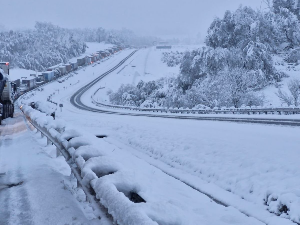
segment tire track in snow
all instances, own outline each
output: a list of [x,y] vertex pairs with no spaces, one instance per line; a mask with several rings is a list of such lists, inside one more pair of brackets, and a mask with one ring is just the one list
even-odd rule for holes
[[[34,225],[32,216],[32,212],[27,190],[25,185],[23,185],[24,177],[21,167],[21,163],[19,159],[16,163],[19,166],[17,170],[8,171],[3,175],[1,176],[0,181],[4,188],[0,192],[0,202],[3,202],[3,206],[1,206],[0,215],[0,224],[7,225],[16,225],[20,224],[25,225]],[[6,136],[2,143],[1,147],[8,148],[12,139],[8,138],[10,136]]]

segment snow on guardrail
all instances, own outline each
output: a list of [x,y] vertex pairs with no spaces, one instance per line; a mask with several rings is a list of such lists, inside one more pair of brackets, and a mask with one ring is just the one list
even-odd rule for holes
[[94,99],[95,92],[91,97],[92,101],[92,103],[98,106],[103,107],[103,106],[111,108],[120,109],[131,110],[145,112],[151,112],[170,113],[193,114],[249,114],[247,115],[256,114],[276,114],[281,115],[296,114],[300,114],[300,107],[290,106],[291,107],[279,108],[266,108],[256,107],[234,108],[228,108],[206,109],[190,109],[164,108],[163,107],[157,108],[144,108],[128,106],[122,106],[118,105],[106,104],[99,102]]
[[[111,156],[110,152],[114,152],[114,146],[100,139],[93,135],[84,135],[77,131],[68,129],[63,121],[53,120],[53,118],[29,106],[25,105],[21,107],[24,114],[37,129],[50,140],[46,142],[55,144],[61,153],[70,164],[72,171],[79,182],[82,186],[87,198],[92,205],[93,209],[97,211],[97,207],[93,198],[92,193],[100,202],[101,206],[106,208],[106,212],[95,213],[103,217],[106,213],[110,214],[114,222],[120,225],[126,225],[130,224],[135,225],[157,225],[157,221],[163,221],[163,224],[173,224],[178,218],[173,219],[169,217],[162,219],[160,214],[155,212],[153,204],[157,205],[161,204],[151,199],[150,203],[146,202],[140,193],[143,189],[135,177],[135,171],[131,171],[124,167]],[[148,208],[151,208],[151,219],[149,216]]]

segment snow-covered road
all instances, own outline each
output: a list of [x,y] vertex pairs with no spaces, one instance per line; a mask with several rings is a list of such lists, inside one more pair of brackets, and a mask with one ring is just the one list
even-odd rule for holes
[[[45,86],[43,92],[38,92],[28,101],[44,101],[51,93],[53,101],[64,104],[62,111],[57,110],[57,117],[63,119],[69,125],[83,133],[104,134],[108,136],[105,141],[116,146],[120,151],[124,151],[128,157],[137,157],[146,162],[173,176],[187,184],[232,206],[239,210],[263,220],[268,210],[277,214],[280,206],[285,205],[290,209],[290,213],[283,213],[282,216],[300,222],[299,210],[300,198],[299,194],[300,178],[298,162],[299,154],[298,148],[300,143],[298,136],[300,129],[296,128],[267,125],[239,124],[224,122],[218,122],[137,117],[102,114],[98,114],[77,109],[70,105],[69,100],[72,94],[78,89],[93,79],[98,75],[111,68],[119,61],[129,54],[128,50],[99,65],[87,68],[76,76],[71,77],[65,83],[55,83]],[[281,220],[276,222],[277,216],[271,224],[284,224]],[[209,219],[206,224],[213,224]],[[239,225],[247,223],[239,221]],[[221,215],[215,214],[216,219]],[[234,224],[233,219],[229,223]],[[185,224],[183,220],[180,224]]]
[[99,224],[99,220],[95,219],[91,209],[75,187],[76,185],[76,180],[70,176],[70,169],[62,157],[55,158],[56,150],[54,146],[47,146],[45,138],[41,138],[40,133],[37,133],[30,124],[26,122],[19,110],[13,119],[7,119],[2,122],[5,124],[0,127],[1,134],[0,139],[0,225],[35,225],[44,224],[46,225],[61,224]]

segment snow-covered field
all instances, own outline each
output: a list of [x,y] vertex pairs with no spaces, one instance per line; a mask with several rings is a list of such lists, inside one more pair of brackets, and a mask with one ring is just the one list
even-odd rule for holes
[[[62,83],[54,82],[44,87],[43,92],[37,92],[27,101],[45,101],[48,96],[52,95],[52,101],[65,104],[61,113],[58,108],[56,114],[58,118],[65,120],[68,125],[84,133],[101,134],[109,135],[104,141],[116,146],[117,152],[124,152],[128,158],[137,157],[143,161],[155,165],[158,169],[168,173],[202,191],[223,201],[236,208],[259,218],[265,218],[264,213],[268,210],[278,214],[284,204],[290,211],[280,216],[300,222],[299,168],[298,163],[299,153],[298,148],[300,143],[298,135],[299,128],[266,125],[238,124],[227,122],[216,122],[185,120],[110,115],[87,112],[74,108],[69,101],[70,97],[74,92],[99,75],[111,68],[133,50],[125,50],[99,65],[86,68]],[[136,67],[136,65],[145,65],[146,57],[151,58],[153,49],[142,49],[126,63],[130,63],[118,75],[119,70],[109,75],[95,87],[117,88],[119,84],[136,82],[134,76],[135,72],[140,74],[139,78],[152,79],[153,75],[149,65]],[[201,211],[195,209],[192,203],[189,209],[195,213],[194,217],[186,211],[189,218],[197,218]],[[91,89],[83,99],[86,104],[91,104],[88,94],[94,93]],[[167,74],[160,66],[156,78]],[[248,224],[240,221],[229,220],[228,224]],[[151,186],[148,182],[137,176],[147,186]],[[180,203],[179,208],[184,208],[185,204]],[[174,195],[171,197],[177,201],[178,196]],[[220,219],[219,213],[212,215]],[[205,224],[221,224],[219,223],[208,223],[208,219]],[[188,224],[183,221],[177,224]],[[177,71],[171,71],[173,76]],[[57,107],[52,105],[53,110]],[[154,49],[153,58],[156,53]],[[283,224],[281,220],[278,224]]]

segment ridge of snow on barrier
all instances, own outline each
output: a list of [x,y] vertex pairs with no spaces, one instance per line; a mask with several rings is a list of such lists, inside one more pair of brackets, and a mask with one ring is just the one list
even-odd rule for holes
[[[144,108],[125,106],[114,105],[97,102],[94,98],[95,93],[91,97],[91,102],[95,105],[99,107],[105,107],[113,109],[122,109],[128,111],[136,111],[136,113],[104,110],[100,110],[95,108],[85,107],[86,110],[97,111],[103,113],[112,113],[120,115],[146,116],[155,117],[186,119],[209,120],[219,121],[242,122],[257,123],[268,124],[281,125],[296,126],[300,126],[300,119],[290,119],[284,118],[280,119],[276,118],[255,118],[251,117],[247,118],[243,117],[239,117],[236,115],[244,114],[251,115],[259,114],[263,114],[267,115],[270,114],[285,115],[300,114],[300,108],[291,107],[289,108],[249,108],[234,108],[212,109],[186,109],[164,108]],[[233,114],[237,117],[228,117],[226,116],[222,117],[218,114]],[[186,115],[176,116],[171,115],[173,114],[189,114],[190,116]],[[201,115],[217,115],[219,116],[196,116],[196,114]],[[76,104],[80,104],[83,106],[82,102]],[[165,112],[165,115],[160,114]],[[145,114],[150,113],[152,114]]]
[[203,109],[183,109],[158,107],[156,108],[148,108],[125,106],[106,104],[99,102],[94,99],[95,92],[91,97],[94,104],[98,106],[103,106],[113,108],[131,110],[147,112],[173,113],[199,114],[249,114],[247,115],[256,114],[274,114],[276,113],[280,115],[296,114],[300,114],[300,108],[298,107],[294,107],[292,106],[284,108],[263,108],[259,107],[231,108],[225,108]]

